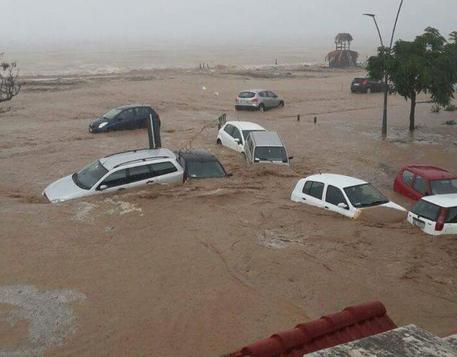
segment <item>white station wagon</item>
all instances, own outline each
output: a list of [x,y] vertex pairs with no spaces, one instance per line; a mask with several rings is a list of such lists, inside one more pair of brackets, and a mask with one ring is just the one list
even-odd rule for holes
[[362,210],[372,207],[386,207],[407,212],[404,208],[388,199],[374,187],[369,183],[359,179],[347,176],[332,174],[316,174],[298,181],[291,195],[291,200],[297,202],[304,203],[338,213],[350,218],[357,218],[360,214]]
[[217,144],[219,144],[241,153],[244,152],[245,143],[248,136],[252,132],[266,131],[263,127],[255,123],[243,121],[228,121],[221,127],[218,133],[217,140]]
[[177,161],[174,153],[167,149],[162,148],[154,149],[132,150],[107,156],[89,164],[78,172],[60,179],[50,184],[43,192],[43,196],[53,203],[61,202],[73,199],[97,194],[122,190],[143,185],[160,184],[169,184],[182,183],[183,179],[183,169]]
[[416,203],[408,214],[407,221],[418,227],[427,234],[434,235],[457,234],[457,194],[443,194],[439,195],[425,196]]

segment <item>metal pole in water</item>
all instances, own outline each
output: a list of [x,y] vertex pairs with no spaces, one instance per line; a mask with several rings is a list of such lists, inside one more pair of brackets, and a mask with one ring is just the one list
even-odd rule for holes
[[154,126],[152,114],[151,113],[148,122],[148,130],[149,148],[152,149],[156,149],[155,134],[154,130]]

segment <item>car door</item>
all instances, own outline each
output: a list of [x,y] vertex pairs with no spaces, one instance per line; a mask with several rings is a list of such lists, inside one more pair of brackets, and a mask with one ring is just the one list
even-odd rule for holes
[[165,184],[169,184],[178,183],[182,182],[183,178],[183,172],[179,170],[173,162],[169,161],[162,161],[164,162],[150,164],[150,167],[153,174],[152,183]]
[[[328,210],[332,211],[351,218],[353,217],[354,213],[351,209],[342,191],[338,188],[332,185],[328,185],[325,196],[324,208]],[[340,206],[345,204],[345,207]]]
[[422,196],[417,192],[413,189],[414,176],[415,176],[413,172],[406,170],[404,170],[400,178],[400,184],[402,188],[403,194],[410,198],[414,200],[419,200]]
[[271,102],[267,91],[262,91],[258,93],[258,94],[261,100],[261,102],[264,106],[266,108],[270,108],[271,106]]
[[322,200],[323,196],[324,187],[325,187],[324,183],[316,181],[309,180],[305,182],[302,191],[302,202],[316,207],[323,208],[324,204]]
[[235,128],[234,126],[230,124],[226,124],[222,130],[221,131],[221,139],[222,145],[223,145],[233,150],[237,150],[237,142],[236,144],[234,140],[233,133]]
[[269,98],[271,102],[271,106],[275,107],[279,106],[280,99],[279,98],[276,94],[270,91],[267,93],[269,94]]
[[128,129],[130,124],[129,121],[132,117],[132,113],[130,109],[126,109],[119,113],[114,119],[113,126],[114,130],[121,130]]
[[96,187],[96,192],[111,192],[123,190],[128,183],[128,173],[127,169],[120,169],[122,170],[113,171],[107,174]]
[[149,113],[147,108],[145,107],[139,107],[137,108],[136,109],[136,118],[135,127],[138,128],[143,128],[147,126],[148,113]]
[[242,152],[243,150],[243,140],[241,132],[238,128],[234,126],[233,129],[232,133],[233,141],[234,146],[233,149],[239,152]]

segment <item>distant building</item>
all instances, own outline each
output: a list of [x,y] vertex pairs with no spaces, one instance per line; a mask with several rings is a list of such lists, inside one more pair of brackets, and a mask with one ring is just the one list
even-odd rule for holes
[[329,62],[329,68],[340,68],[353,67],[357,65],[357,61],[359,53],[350,49],[353,38],[351,34],[347,33],[339,33],[335,38],[336,50],[328,53],[325,60]]

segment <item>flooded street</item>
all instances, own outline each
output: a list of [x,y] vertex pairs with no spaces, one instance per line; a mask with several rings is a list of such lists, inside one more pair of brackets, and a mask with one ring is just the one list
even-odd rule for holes
[[[137,71],[114,75],[53,80],[28,78],[22,93],[9,104],[12,110],[0,114],[0,352],[20,355],[32,350],[39,355],[117,356],[132,355],[177,356],[216,356],[231,352],[245,344],[354,304],[380,299],[386,306],[390,317],[398,325],[415,324],[435,334],[444,335],[457,327],[457,240],[455,236],[432,237],[424,234],[401,218],[376,208],[353,220],[289,200],[296,181],[311,174],[329,172],[358,177],[378,187],[387,197],[408,209],[414,203],[392,191],[393,179],[402,166],[413,163],[432,164],[457,173],[457,126],[444,125],[446,121],[457,119],[456,112],[430,113],[431,104],[423,103],[417,106],[417,129],[413,137],[408,132],[409,102],[394,94],[389,97],[389,139],[381,141],[382,94],[350,94],[350,81],[364,72],[293,66],[259,70],[225,66],[210,72],[180,69]],[[146,147],[148,141],[145,129],[94,135],[87,132],[90,120],[112,108],[129,103],[152,104],[162,119],[162,145],[170,149],[205,148],[215,154],[233,176],[224,180],[195,181],[178,186],[150,187],[50,205],[40,195],[50,182],[76,171],[89,162],[114,152]],[[226,112],[230,120],[250,120],[279,133],[293,159],[290,168],[262,165],[249,167],[241,155],[216,145],[217,117]],[[285,107],[264,112],[234,112],[234,100],[240,89],[269,88],[286,99]],[[40,299],[46,299],[45,320],[36,322],[30,312]],[[51,330],[47,318],[62,324]]]

